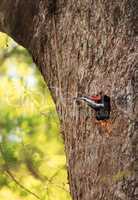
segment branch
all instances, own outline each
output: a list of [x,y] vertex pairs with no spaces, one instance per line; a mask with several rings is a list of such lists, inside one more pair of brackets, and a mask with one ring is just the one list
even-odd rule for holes
[[41,199],[39,196],[24,186],[18,181],[9,169],[7,162],[4,156],[4,153],[3,148],[1,142],[0,145],[0,152],[4,161],[5,161],[5,169],[4,169],[10,178],[22,189],[28,193],[32,195],[38,199]]
[[27,188],[21,184],[20,183],[14,176],[9,169],[5,169],[6,172],[11,179],[22,189],[28,193],[32,195],[38,199],[41,199],[38,195],[31,191]]

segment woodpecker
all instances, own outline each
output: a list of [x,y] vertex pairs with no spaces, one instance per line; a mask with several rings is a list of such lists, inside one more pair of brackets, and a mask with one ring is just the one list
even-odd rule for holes
[[99,120],[106,120],[110,118],[110,113],[111,109],[110,102],[110,97],[106,95],[100,96],[102,95],[95,95],[97,96],[86,97],[88,96],[77,97],[76,99],[77,101],[82,100],[86,102],[90,107],[96,111],[96,119]]

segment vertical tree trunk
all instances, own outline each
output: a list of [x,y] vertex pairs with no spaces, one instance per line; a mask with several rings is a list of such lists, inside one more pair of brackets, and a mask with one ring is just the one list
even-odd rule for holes
[[[138,125],[136,113],[138,106],[137,101],[138,87],[137,82],[138,78],[137,59],[137,36],[138,30],[136,24],[137,20],[138,6],[137,0],[124,0],[120,1],[112,0],[81,0],[72,0],[68,1],[64,0],[55,0],[47,1],[20,0],[15,3],[10,0],[3,0],[0,4],[0,29],[8,33],[18,42],[27,48],[33,56],[34,60],[38,65],[50,89],[58,111],[62,125],[62,131],[65,143],[69,176],[69,180],[71,193],[74,200],[136,200],[138,197],[138,185],[137,172],[138,168],[137,151],[138,134],[136,132]],[[111,118],[108,122],[98,123],[95,119],[93,111],[83,104],[76,104],[72,97],[83,95],[92,95],[101,92],[111,97]]]

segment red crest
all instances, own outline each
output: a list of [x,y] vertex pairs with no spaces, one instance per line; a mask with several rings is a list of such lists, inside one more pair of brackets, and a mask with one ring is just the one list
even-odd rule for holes
[[99,95],[95,95],[97,96],[93,96],[89,97],[92,98],[90,99],[96,102],[102,101],[101,100],[101,96]]

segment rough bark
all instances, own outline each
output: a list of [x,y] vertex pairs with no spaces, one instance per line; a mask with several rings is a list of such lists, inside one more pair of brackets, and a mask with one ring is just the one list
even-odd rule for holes
[[[62,133],[64,138],[69,176],[69,181],[71,193],[74,200],[136,200],[138,197],[138,156],[138,135],[136,131],[138,127],[137,114],[138,105],[137,101],[138,97],[138,84],[137,51],[138,29],[137,25],[138,17],[138,0],[124,0],[120,1],[116,0],[69,0],[40,0],[32,1],[18,0],[14,1],[10,0],[1,0],[0,5],[0,29],[8,34],[29,50],[35,61],[38,65],[55,101],[60,117],[62,125]],[[72,97],[87,94],[95,94],[101,91],[111,97],[112,106],[111,119],[107,122],[99,123],[95,120],[93,111],[83,104],[76,105]]]

